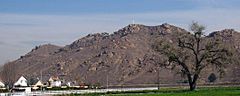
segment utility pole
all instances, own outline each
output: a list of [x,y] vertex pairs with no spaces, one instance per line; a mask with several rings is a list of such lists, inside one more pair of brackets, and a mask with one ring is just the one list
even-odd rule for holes
[[[41,81],[40,81],[42,84],[42,69],[41,72]],[[42,85],[41,87],[41,93],[43,90]]]
[[158,66],[157,77],[158,80],[157,81],[158,86],[157,84],[158,90],[160,90],[160,75],[159,77],[160,73],[160,66]]
[[108,91],[109,83],[109,74],[107,69],[108,69],[108,67],[105,71],[106,73],[106,91]]
[[109,86],[108,81],[109,83],[108,78],[108,72],[107,75],[107,92],[108,90],[108,84]]

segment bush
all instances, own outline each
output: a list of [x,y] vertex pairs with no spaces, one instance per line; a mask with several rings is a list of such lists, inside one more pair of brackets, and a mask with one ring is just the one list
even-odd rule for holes
[[0,89],[0,93],[10,92],[8,91],[10,90],[4,89]]
[[210,83],[215,82],[217,78],[215,74],[213,73],[211,73],[208,78],[208,79]]

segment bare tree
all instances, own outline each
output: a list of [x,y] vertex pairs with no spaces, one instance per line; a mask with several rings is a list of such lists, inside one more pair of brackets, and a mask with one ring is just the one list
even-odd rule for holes
[[5,63],[3,66],[3,70],[1,72],[1,76],[4,82],[7,86],[8,88],[12,88],[14,83],[16,79],[16,74],[17,76],[16,71],[16,66],[13,65],[9,62]]
[[202,70],[208,66],[215,66],[220,73],[224,73],[224,69],[226,66],[224,65],[231,63],[231,60],[232,52],[229,51],[218,39],[213,39],[209,38],[206,36],[204,36],[203,30],[205,30],[204,26],[200,25],[196,22],[193,22],[190,26],[190,30],[194,33],[192,34],[184,34],[178,37],[177,43],[176,47],[172,42],[162,41],[158,42],[154,47],[155,49],[163,55],[167,57],[166,61],[163,66],[170,66],[172,70],[173,69],[179,69],[181,74],[187,77],[190,88],[191,91],[195,90],[197,83],[197,81]]

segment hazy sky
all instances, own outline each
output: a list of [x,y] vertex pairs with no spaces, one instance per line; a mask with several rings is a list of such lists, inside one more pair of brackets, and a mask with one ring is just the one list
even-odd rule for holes
[[221,30],[227,28],[232,28],[240,31],[240,0],[0,0],[0,64],[16,59],[30,51],[34,46],[49,43],[62,46],[69,44],[75,40],[90,33],[103,32],[107,32],[111,33],[129,24],[134,20],[137,23],[148,25],[159,25],[166,22],[180,27],[187,28],[191,21],[195,20],[207,26],[207,32],[211,32],[217,30]]

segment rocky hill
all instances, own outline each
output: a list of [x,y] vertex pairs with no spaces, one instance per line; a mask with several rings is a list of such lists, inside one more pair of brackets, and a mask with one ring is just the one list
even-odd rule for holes
[[[135,84],[152,84],[157,83],[159,77],[161,84],[174,84],[184,80],[178,73],[173,70],[169,70],[165,68],[160,68],[160,71],[158,73],[158,65],[154,62],[164,57],[161,56],[152,49],[152,45],[159,39],[164,41],[175,42],[177,41],[177,37],[181,34],[190,34],[190,32],[178,27],[168,24],[164,24],[157,26],[148,26],[137,24],[131,24],[113,33],[114,34],[102,33],[90,34],[80,39],[75,41],[71,44],[61,47],[49,44],[45,45],[38,46],[24,56],[21,56],[20,58],[5,65],[5,67],[1,73],[1,77],[4,81],[8,78],[3,74],[10,71],[14,71],[11,78],[17,78],[23,75],[29,78],[35,78],[40,77],[41,72],[43,77],[43,78],[47,79],[51,76],[57,76],[64,80],[71,81],[82,82],[90,84],[95,84],[99,83],[102,85],[106,85],[107,81],[106,79],[107,77],[110,85]],[[205,39],[220,39],[228,46],[233,46],[237,50],[235,58],[239,58],[240,44],[240,33],[230,29],[214,32],[208,35]],[[219,82],[240,82],[239,70],[240,68],[238,64],[232,64],[231,66],[227,67],[225,76],[217,81]],[[209,68],[203,72],[202,76],[203,78],[198,82],[207,82],[207,77],[212,71],[215,72],[214,68]]]

